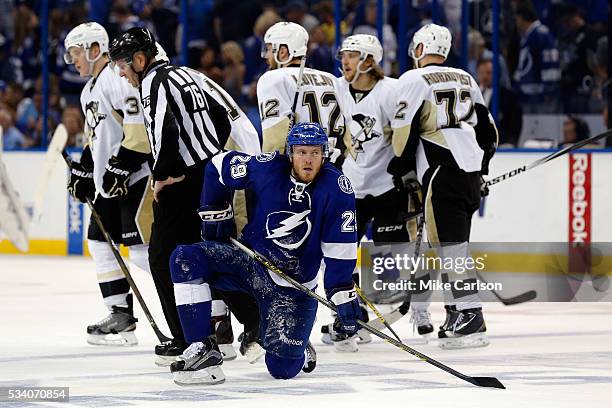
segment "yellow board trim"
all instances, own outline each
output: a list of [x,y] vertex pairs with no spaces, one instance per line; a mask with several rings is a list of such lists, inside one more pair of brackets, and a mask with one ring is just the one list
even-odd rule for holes
[[[25,254],[17,249],[7,240],[0,240],[0,254],[36,255],[47,255],[64,256],[68,255],[68,243],[64,240],[29,240],[29,249]],[[120,249],[120,254],[126,259],[129,255],[129,251],[127,247],[121,246]],[[90,256],[90,255],[86,241],[83,241],[83,248],[84,256]]]

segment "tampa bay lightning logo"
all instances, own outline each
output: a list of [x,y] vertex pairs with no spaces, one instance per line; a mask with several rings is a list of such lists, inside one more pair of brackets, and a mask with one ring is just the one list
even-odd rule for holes
[[351,184],[349,179],[346,175],[341,175],[338,179],[338,185],[343,192],[347,194],[352,194],[353,192],[352,184]]
[[270,239],[277,245],[283,248],[291,250],[298,248],[302,245],[311,232],[312,226],[308,216],[312,210],[308,209],[298,213],[287,211],[282,211],[274,212],[268,215],[266,223],[266,238]]
[[276,155],[276,151],[274,152],[267,152],[261,153],[256,156],[256,160],[260,162],[267,162],[272,160]]
[[301,183],[295,183],[288,195],[288,200],[289,208],[285,210],[273,212],[268,215],[266,222],[266,238],[272,240],[275,244],[284,249],[293,250],[298,248],[303,244],[310,234],[312,227],[311,222],[308,217],[312,211],[310,194],[306,190],[306,185]]

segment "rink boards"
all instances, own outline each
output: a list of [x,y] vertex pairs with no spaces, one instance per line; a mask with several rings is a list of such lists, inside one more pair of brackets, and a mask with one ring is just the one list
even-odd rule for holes
[[[612,242],[612,214],[609,210],[609,204],[612,200],[612,185],[609,181],[609,176],[612,172],[612,151],[601,151],[591,150],[556,159],[542,166],[492,186],[490,195],[482,201],[480,210],[473,216],[472,241],[487,242]],[[53,170],[46,193],[41,219],[31,224],[29,253],[48,255],[82,254],[87,248],[83,244],[88,220],[88,210],[82,205],[71,200],[66,192],[67,172],[64,163],[59,161]],[[40,152],[21,152],[5,152],[4,159],[7,170],[28,211],[32,210],[37,183],[43,168],[44,154]],[[519,151],[503,152],[497,154],[491,164],[490,176],[495,176],[533,161],[550,153],[546,151],[533,152]],[[17,253],[16,249],[0,233],[0,253]]]

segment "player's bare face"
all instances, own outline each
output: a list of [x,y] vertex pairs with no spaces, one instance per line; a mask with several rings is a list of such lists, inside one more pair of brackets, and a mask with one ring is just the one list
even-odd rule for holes
[[319,172],[323,164],[324,159],[322,146],[293,146],[292,163],[292,167],[294,175],[300,182],[307,183],[312,182]]
[[278,66],[274,58],[274,57],[271,44],[266,44],[265,59],[268,66],[270,70],[272,70],[278,68]]
[[138,88],[139,86],[139,82],[138,75],[134,72],[132,68],[132,64],[128,63],[124,60],[121,60],[113,63],[113,68],[121,77],[125,77],[128,81],[133,87]]
[[357,72],[357,67],[359,63],[360,59],[360,53],[356,51],[343,51],[341,56],[341,60],[343,73],[344,78],[348,81],[352,81],[355,76]]

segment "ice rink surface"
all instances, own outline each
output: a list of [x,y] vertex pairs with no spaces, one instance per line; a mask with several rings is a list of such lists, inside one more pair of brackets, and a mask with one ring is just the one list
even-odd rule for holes
[[[168,369],[154,366],[153,349],[157,339],[137,305],[139,346],[124,348],[98,347],[87,345],[85,327],[103,318],[108,313],[102,304],[91,260],[86,258],[0,256],[0,386],[70,386],[70,401],[66,403],[0,402],[1,407],[51,406],[92,407],[296,407],[423,407],[427,408],[444,407],[539,407],[612,407],[612,305],[600,303],[533,303],[507,307],[500,304],[485,304],[485,313],[491,345],[481,349],[442,351],[434,343],[424,344],[414,335],[407,316],[393,326],[407,344],[463,373],[474,376],[495,376],[507,386],[506,390],[480,389],[415,358],[409,354],[377,340],[353,354],[339,354],[320,342],[319,326],[329,321],[329,313],[321,308],[312,338],[318,353],[318,364],[315,371],[287,381],[275,380],[268,375],[263,362],[250,366],[243,357],[222,364],[227,380],[223,385],[180,387],[173,383]],[[167,332],[152,282],[144,272],[135,270],[135,280],[160,326]],[[443,319],[442,305],[434,304],[431,308],[434,325],[440,325]],[[234,331],[236,336],[242,331],[235,324]]]

